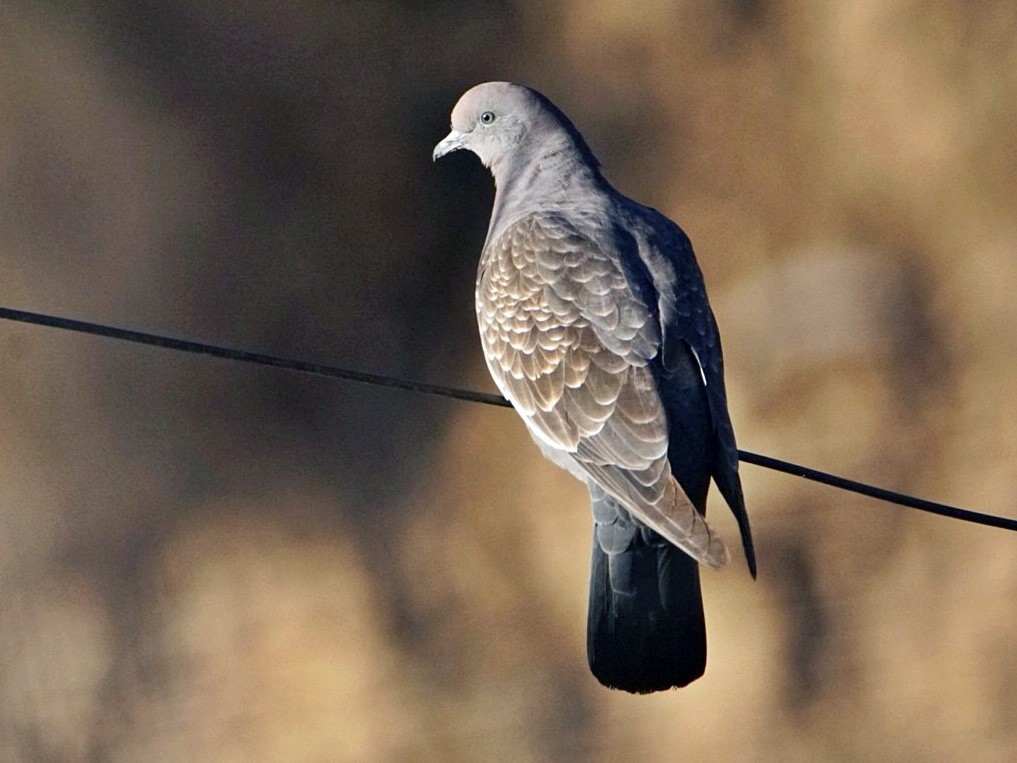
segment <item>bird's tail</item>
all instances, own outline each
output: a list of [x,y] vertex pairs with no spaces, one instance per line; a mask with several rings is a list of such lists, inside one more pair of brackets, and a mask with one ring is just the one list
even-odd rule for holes
[[592,554],[588,630],[588,658],[592,672],[603,685],[635,693],[645,693],[684,686],[704,674],[706,661],[706,635],[698,563],[654,531],[636,522],[623,507],[603,491],[591,490],[595,522]]

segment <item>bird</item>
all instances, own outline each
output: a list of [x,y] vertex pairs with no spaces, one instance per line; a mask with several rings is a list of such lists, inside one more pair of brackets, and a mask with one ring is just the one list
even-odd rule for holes
[[640,695],[685,686],[705,674],[706,628],[698,565],[724,566],[729,557],[723,540],[705,521],[706,498],[712,479],[736,517],[749,572],[756,578],[755,552],[738,469],[738,452],[727,406],[719,332],[689,238],[675,222],[613,189],[584,137],[564,113],[536,89],[508,82],[486,82],[467,89],[451,111],[451,132],[433,148],[433,161],[459,149],[473,152],[494,176],[495,197],[476,279],[476,312],[482,348],[493,382],[518,413],[543,456],[587,485],[594,517],[587,627],[587,657],[593,675],[602,685]]

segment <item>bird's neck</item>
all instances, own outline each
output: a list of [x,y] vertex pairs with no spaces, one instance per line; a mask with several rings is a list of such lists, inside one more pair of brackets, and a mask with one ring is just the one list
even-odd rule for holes
[[588,162],[571,144],[546,150],[539,158],[525,162],[513,161],[513,156],[504,156],[493,162],[490,168],[494,177],[496,190],[489,229],[485,246],[494,240],[510,224],[526,214],[566,206],[584,198],[591,199],[606,188],[606,182],[596,165]]

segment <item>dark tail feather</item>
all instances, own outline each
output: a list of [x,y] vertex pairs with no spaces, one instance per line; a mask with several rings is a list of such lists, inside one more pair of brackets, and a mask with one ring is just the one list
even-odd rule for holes
[[649,529],[637,526],[625,513],[609,524],[597,523],[594,530],[588,622],[588,657],[591,669],[598,680],[606,686],[635,693],[646,693],[684,686],[703,675],[706,662],[706,631],[697,562]]

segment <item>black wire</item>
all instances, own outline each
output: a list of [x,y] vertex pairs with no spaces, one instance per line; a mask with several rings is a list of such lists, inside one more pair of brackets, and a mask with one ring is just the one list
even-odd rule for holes
[[[0,319],[50,327],[184,352],[204,355],[274,367],[304,373],[376,386],[383,386],[501,407],[512,407],[510,402],[499,395],[357,371],[328,365],[279,357],[108,326],[99,324],[0,307]],[[767,456],[739,449],[738,453],[741,461],[907,507],[960,520],[1017,532],[1017,520],[954,507],[898,493]]]
[[197,342],[173,338],[82,321],[0,307],[0,319],[45,326],[195,354],[199,354],[251,363],[376,386],[384,386],[511,408],[511,404],[499,395],[452,388],[446,386],[413,381],[310,362],[284,358]]
[[741,461],[814,481],[848,491],[919,510],[964,521],[1010,530],[1017,531],[1017,520],[968,510],[898,493],[774,458],[765,455],[739,450],[739,457]]

